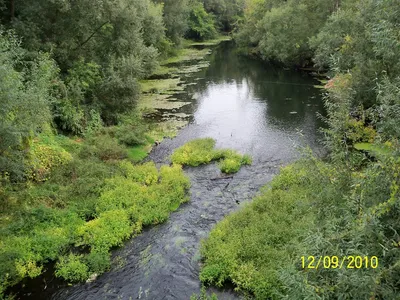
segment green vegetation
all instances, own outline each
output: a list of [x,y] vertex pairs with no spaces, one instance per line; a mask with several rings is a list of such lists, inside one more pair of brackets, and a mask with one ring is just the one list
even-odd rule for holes
[[[70,281],[81,281],[107,270],[110,265],[110,250],[141,231],[142,226],[161,223],[187,199],[186,192],[190,184],[179,166],[163,167],[158,171],[153,164],[133,166],[147,156],[155,142],[166,136],[173,136],[184,122],[176,120],[155,124],[141,117],[146,109],[166,108],[173,105],[164,97],[157,106],[158,98],[184,90],[184,85],[177,75],[195,72],[207,66],[203,61],[192,67],[180,68],[172,67],[167,64],[203,60],[210,50],[187,49],[192,42],[183,40],[189,37],[201,40],[214,36],[213,44],[221,40],[215,26],[217,16],[199,0],[103,0],[98,6],[87,0],[0,1],[0,103],[0,260],[0,299],[6,289],[24,279],[40,276],[46,263],[56,263],[56,275]],[[165,80],[149,80],[161,75]],[[174,103],[180,107],[186,103]]]
[[[395,285],[398,269],[397,262],[399,257],[396,233],[391,231],[398,222],[397,208],[400,164],[398,159],[391,157],[384,160],[371,163],[365,168],[355,171],[348,170],[346,166],[322,162],[314,158],[309,158],[282,169],[280,174],[252,202],[240,211],[229,216],[217,225],[202,246],[202,253],[205,263],[200,276],[202,282],[219,286],[229,281],[234,283],[238,290],[251,295],[258,299],[280,299],[284,297],[291,299],[316,299],[320,297],[334,299],[351,295],[359,299],[368,299],[373,295],[387,299],[395,299],[398,293]],[[379,260],[379,269],[333,269],[303,270],[301,264],[301,256],[318,256],[322,255],[342,257],[346,255],[365,256],[377,256]]]
[[210,297],[209,295],[208,297],[205,287],[202,287],[201,291],[199,295],[193,294],[190,298],[190,300],[218,300],[217,296],[214,294],[213,293]]
[[207,138],[190,141],[183,146],[175,150],[171,157],[172,162],[178,164],[191,166],[195,167],[200,165],[209,163],[216,160],[220,160],[220,168],[223,173],[235,173],[239,171],[242,165],[250,165],[252,162],[251,158],[247,155],[243,156],[232,150],[226,149],[218,150],[214,149],[215,145],[215,139]]
[[[102,162],[97,158],[86,159],[74,158],[64,169],[60,169],[47,181],[41,185],[34,185],[21,190],[9,191],[3,195],[3,203],[8,205],[3,208],[0,233],[2,245],[0,253],[1,267],[1,289],[26,277],[35,277],[41,274],[43,264],[49,261],[58,260],[56,267],[56,275],[71,281],[79,281],[87,279],[91,274],[99,274],[108,269],[110,263],[109,252],[113,247],[122,245],[123,241],[140,232],[143,226],[157,224],[165,221],[171,212],[177,209],[181,203],[188,201],[186,193],[190,185],[189,180],[183,173],[180,166],[162,167],[158,171],[153,162],[135,166],[128,161],[112,162]],[[72,249],[87,249],[89,254],[64,254]],[[24,199],[30,201],[22,208],[19,203]],[[15,211],[14,206],[21,208]]]
[[[282,169],[280,174],[249,204],[217,224],[202,246],[203,266],[200,277],[204,283],[220,286],[232,281],[238,291],[257,299],[397,299],[399,294],[399,233],[400,174],[399,111],[400,79],[398,36],[398,16],[400,5],[399,1],[346,1],[325,1],[303,0],[299,1],[249,0],[245,12],[245,16],[236,35],[236,41],[245,53],[254,54],[265,60],[272,60],[291,66],[309,66],[326,73],[329,77],[324,86],[326,111],[325,147],[330,152],[323,161],[309,154],[301,160]],[[301,256],[337,256],[341,258],[351,255],[365,257],[377,256],[379,261],[378,268],[349,269],[346,265],[342,268],[303,269]]]

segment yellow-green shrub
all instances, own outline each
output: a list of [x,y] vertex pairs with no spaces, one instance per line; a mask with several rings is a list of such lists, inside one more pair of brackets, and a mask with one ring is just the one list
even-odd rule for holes
[[87,279],[89,275],[89,267],[85,264],[83,255],[75,255],[71,253],[67,256],[62,256],[59,261],[56,265],[56,269],[55,274],[57,277],[61,277],[71,282],[77,282],[82,281]]
[[122,171],[123,175],[130,179],[142,184],[150,185],[159,181],[159,174],[154,162],[150,162],[139,165],[134,166],[128,161],[124,161],[119,164]]
[[28,164],[29,168],[28,174],[28,178],[37,181],[43,181],[48,180],[50,171],[54,168],[65,164],[72,160],[72,156],[60,146],[51,144],[52,145],[46,145],[37,140],[32,143],[30,151],[30,155]]
[[[129,214],[130,220],[139,221],[144,225],[157,224],[164,221],[168,218],[170,212],[176,210],[180,204],[188,200],[186,193],[190,186],[190,182],[187,176],[185,176],[180,165],[166,166],[162,166],[159,173],[153,162],[140,166],[133,166],[129,163],[123,163],[123,173],[128,177],[117,176],[107,181],[106,187],[97,204],[96,211],[99,213],[113,209],[125,209]],[[150,170],[149,174],[146,174],[145,170]]]
[[133,231],[133,228],[128,213],[124,210],[110,210],[102,213],[95,219],[88,222],[78,229],[78,235],[81,237],[81,241],[76,244],[79,245],[86,245],[90,246],[92,252],[107,252],[111,248],[115,246],[120,246],[125,239],[129,238]]
[[301,253],[297,246],[302,234],[313,227],[313,220],[312,213],[309,209],[309,199],[305,197],[307,190],[307,185],[303,187],[298,185],[296,178],[301,167],[290,167],[283,169],[281,174],[274,179],[272,184],[273,188],[267,187],[263,189],[261,194],[241,210],[230,215],[216,225],[211,232],[207,240],[202,243],[201,252],[205,262],[199,277],[203,283],[221,286],[228,281],[233,282],[240,291],[248,291],[258,299],[274,299],[281,284],[278,277],[278,270],[292,263],[290,259],[293,255]]

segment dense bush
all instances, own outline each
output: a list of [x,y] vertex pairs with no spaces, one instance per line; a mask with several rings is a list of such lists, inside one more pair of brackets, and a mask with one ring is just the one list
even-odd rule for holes
[[62,256],[56,266],[57,270],[55,271],[56,276],[61,277],[71,282],[77,282],[82,281],[87,279],[89,275],[89,270],[87,265],[83,261],[83,255],[75,255],[71,253],[67,256]]
[[324,1],[306,0],[296,1],[292,0],[283,2],[270,0],[262,1],[249,1],[246,12],[243,24],[239,26],[239,31],[236,36],[236,40],[241,48],[251,47],[252,51],[266,60],[274,60],[289,65],[302,65],[309,64],[313,55],[309,43],[309,38],[316,34],[324,24],[332,11],[334,1]]

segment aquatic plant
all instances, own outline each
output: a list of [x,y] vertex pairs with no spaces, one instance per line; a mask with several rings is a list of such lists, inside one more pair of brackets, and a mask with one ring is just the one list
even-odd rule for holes
[[227,149],[214,149],[216,141],[211,138],[204,138],[190,141],[181,147],[175,150],[171,157],[172,163],[196,167],[203,164],[207,164],[213,161],[220,161],[219,164],[220,170],[224,173],[235,173],[239,171],[242,165],[248,165],[252,163],[251,157],[248,155],[242,155],[233,150]]

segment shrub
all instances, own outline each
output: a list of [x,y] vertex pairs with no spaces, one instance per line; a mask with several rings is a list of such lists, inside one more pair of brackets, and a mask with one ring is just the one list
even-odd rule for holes
[[83,158],[96,157],[104,161],[111,160],[117,160],[127,158],[127,148],[119,144],[117,139],[106,135],[96,135],[98,136],[91,137],[83,147],[80,153],[80,157]]
[[212,15],[208,14],[204,8],[203,3],[199,2],[194,2],[190,13],[189,20],[189,29],[187,33],[187,37],[199,40],[210,39],[216,36],[217,33],[215,28],[214,21]]
[[89,271],[88,267],[84,262],[83,255],[75,255],[71,253],[67,256],[62,256],[59,261],[56,265],[56,269],[55,274],[57,277],[61,277],[66,280],[72,282],[77,282],[82,281],[87,279],[89,275]]
[[49,179],[49,174],[52,169],[65,164],[72,160],[72,156],[66,151],[61,147],[55,144],[49,145],[44,144],[38,140],[34,140],[32,144],[30,151],[28,178],[37,181],[45,181]]
[[127,177],[118,176],[107,181],[106,187],[97,204],[96,211],[99,213],[114,209],[124,209],[129,213],[129,217],[143,225],[157,224],[165,221],[168,217],[170,212],[176,210],[180,204],[188,200],[186,194],[190,184],[189,180],[183,173],[181,166],[175,165],[171,167],[163,166],[159,174],[154,163],[148,163],[141,166],[134,166],[127,162],[122,162],[122,173]]
[[109,269],[111,260],[110,259],[110,254],[107,252],[92,252],[86,256],[85,259],[87,265],[88,265],[91,274],[92,273],[99,274],[103,273]]
[[154,163],[155,162],[151,162],[140,165],[133,166],[130,162],[126,161],[124,161],[120,163],[120,167],[123,171],[123,173],[127,178],[135,181],[136,182],[143,184],[150,185],[158,182],[159,178],[158,170],[157,169]]
[[[250,292],[257,299],[265,299],[276,298],[282,287],[278,277],[278,270],[292,263],[289,258],[301,252],[298,246],[302,235],[313,227],[313,215],[309,208],[310,199],[306,198],[307,191],[306,187],[298,186],[297,182],[293,180],[298,175],[297,170],[300,168],[290,167],[282,171],[283,175],[278,175],[272,182],[273,190],[269,187],[264,188],[260,196],[256,197],[251,204],[247,205],[241,210],[230,215],[214,227],[207,240],[202,243],[201,252],[205,262],[200,274],[201,281],[207,284],[214,284],[221,286],[228,281],[234,282],[238,290]],[[281,179],[281,176],[291,179]]]
[[111,247],[120,246],[125,239],[129,238],[132,233],[132,226],[126,211],[122,210],[109,210],[101,213],[98,218],[95,219],[88,222],[78,229],[78,234],[81,238],[81,241],[76,244],[79,245],[86,245],[90,246],[92,252],[108,252]]

